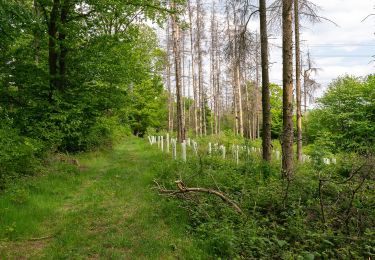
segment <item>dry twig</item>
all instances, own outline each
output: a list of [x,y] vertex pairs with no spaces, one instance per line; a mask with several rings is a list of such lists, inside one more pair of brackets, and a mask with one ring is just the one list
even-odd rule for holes
[[160,184],[154,180],[154,182],[157,186],[159,192],[174,195],[184,193],[198,192],[202,193],[206,193],[215,195],[219,197],[225,202],[229,205],[236,210],[236,212],[241,214],[243,212],[242,211],[238,205],[221,192],[211,189],[197,187],[191,188],[186,187],[184,183],[180,180],[175,181],[175,182],[177,186],[178,190],[168,190],[160,186]]

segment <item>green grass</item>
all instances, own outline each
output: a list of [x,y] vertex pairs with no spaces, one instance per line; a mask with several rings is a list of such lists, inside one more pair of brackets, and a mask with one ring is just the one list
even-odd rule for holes
[[24,257],[34,259],[80,259],[84,258],[143,259],[173,259],[178,258],[191,259],[208,258],[193,238],[187,232],[188,218],[186,212],[178,207],[178,202],[162,199],[152,188],[152,180],[157,174],[154,163],[165,159],[164,155],[140,139],[131,138],[116,147],[113,151],[84,154],[79,157],[81,171],[72,166],[55,163],[49,173],[20,181],[0,196],[0,258],[11,259]]

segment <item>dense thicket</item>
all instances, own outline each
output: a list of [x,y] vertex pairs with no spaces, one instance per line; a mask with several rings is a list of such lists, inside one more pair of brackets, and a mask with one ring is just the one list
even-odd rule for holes
[[348,76],[341,77],[332,82],[324,96],[318,100],[318,108],[311,111],[307,118],[306,128],[308,141],[314,144],[318,149],[328,151],[332,153],[345,152],[356,152],[363,155],[373,154],[375,145],[375,75],[370,75],[364,79]]
[[163,6],[156,1],[103,1],[53,0],[20,1],[0,1],[0,123],[0,150],[7,155],[0,158],[0,175],[11,175],[8,165],[20,165],[21,172],[31,171],[31,167],[21,167],[35,157],[40,157],[45,150],[80,151],[95,148],[104,144],[110,144],[114,136],[120,133],[133,133],[142,136],[148,127],[161,127],[164,123],[166,103],[160,76],[164,53],[159,49],[155,31],[143,24],[146,18],[158,20],[163,18]]

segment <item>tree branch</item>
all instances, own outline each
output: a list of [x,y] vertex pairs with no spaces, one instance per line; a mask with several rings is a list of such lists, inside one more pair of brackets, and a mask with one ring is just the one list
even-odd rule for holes
[[175,181],[178,190],[169,190],[162,188],[154,179],[154,183],[157,185],[159,192],[174,195],[184,193],[198,192],[199,193],[206,193],[216,195],[233,208],[234,208],[237,213],[241,214],[243,213],[239,206],[225,195],[223,193],[216,190],[204,188],[197,187],[191,188],[186,187],[184,183],[180,180]]

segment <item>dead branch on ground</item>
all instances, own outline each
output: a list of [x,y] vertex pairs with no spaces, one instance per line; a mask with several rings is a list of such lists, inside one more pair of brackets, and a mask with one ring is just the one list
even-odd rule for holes
[[158,191],[161,193],[172,195],[182,194],[195,192],[212,194],[217,196],[222,199],[222,200],[233,208],[234,208],[237,213],[242,214],[242,211],[238,205],[224,194],[223,193],[216,190],[204,188],[196,187],[190,188],[186,187],[184,183],[180,180],[175,181],[178,190],[170,190],[166,189],[159,184],[159,183],[154,180],[154,182],[157,186]]

